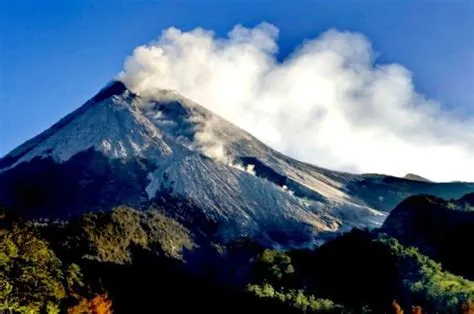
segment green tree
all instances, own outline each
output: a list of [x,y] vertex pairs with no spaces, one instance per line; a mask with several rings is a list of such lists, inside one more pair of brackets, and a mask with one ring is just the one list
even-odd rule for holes
[[67,276],[65,277],[62,263],[48,246],[48,243],[44,241],[37,235],[33,226],[24,224],[13,224],[10,229],[0,230],[0,310],[33,313],[44,311],[51,313],[58,313],[61,300],[66,298],[68,286],[72,287],[82,284],[80,280],[80,271],[77,265],[71,265],[66,272]]

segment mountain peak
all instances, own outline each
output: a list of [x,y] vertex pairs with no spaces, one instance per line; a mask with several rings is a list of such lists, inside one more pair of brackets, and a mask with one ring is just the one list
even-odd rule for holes
[[10,159],[10,164],[3,163],[2,170],[33,159],[51,157],[57,162],[65,162],[78,153],[92,148],[112,157],[123,158],[131,153],[138,154],[145,148],[151,146],[155,147],[155,152],[160,152],[160,155],[166,154],[169,149],[160,139],[159,131],[144,117],[139,108],[139,99],[127,90],[122,82],[113,82],[105,87],[97,94],[82,106],[64,118],[47,130],[19,147],[7,155],[1,161]]
[[103,88],[91,99],[92,101],[97,103],[106,100],[106,99],[116,95],[117,96],[123,94],[127,89],[125,85],[122,82],[118,81],[112,81]]
[[[323,238],[354,227],[379,227],[387,215],[368,204],[391,204],[402,199],[407,193],[375,202],[365,191],[369,185],[388,197],[387,183],[376,178],[332,171],[297,161],[273,150],[251,135],[212,112],[172,90],[148,90],[146,96],[133,94],[120,82],[116,81],[109,84],[82,106],[39,135],[20,146],[0,160],[0,203],[32,217],[63,218],[93,209],[106,210],[119,205],[134,205],[152,201],[163,195],[187,199],[201,209],[205,216],[219,225],[216,235],[228,240],[240,235],[250,235],[272,243],[288,234],[299,243],[313,244]],[[459,190],[463,192],[473,186],[462,185]]]
[[402,178],[409,180],[416,181],[428,182],[432,182],[432,181],[421,176],[415,174],[409,173]]

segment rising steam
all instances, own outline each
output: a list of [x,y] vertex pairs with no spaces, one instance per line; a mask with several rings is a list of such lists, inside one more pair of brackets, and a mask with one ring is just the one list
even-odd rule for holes
[[[426,99],[415,91],[411,73],[399,64],[375,64],[374,52],[369,41],[362,34],[330,30],[313,39],[306,41],[282,62],[276,60],[278,28],[264,23],[252,29],[237,26],[224,38],[216,38],[213,32],[198,28],[189,32],[183,32],[175,28],[166,29],[157,40],[147,45],[137,47],[125,63],[124,70],[118,77],[135,93],[146,95],[157,88],[173,89],[220,115],[254,135],[272,147],[296,158],[329,168],[359,172],[374,172],[401,175],[415,173],[436,180],[474,180],[474,120],[458,118],[446,110],[436,101]],[[218,143],[212,148],[217,156],[224,153]],[[211,141],[203,141],[212,146]]]

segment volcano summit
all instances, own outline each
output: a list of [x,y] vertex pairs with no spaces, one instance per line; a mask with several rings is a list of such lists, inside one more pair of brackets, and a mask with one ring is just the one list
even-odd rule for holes
[[358,175],[328,170],[292,159],[270,148],[243,130],[174,91],[156,90],[153,97],[141,97],[129,91],[123,83],[117,81],[108,85],[81,107],[62,119],[47,130],[15,149],[0,160],[0,203],[26,217],[63,219],[93,210],[107,210],[122,204],[140,206],[164,195],[189,200],[205,217],[217,223],[216,235],[225,241],[244,235],[272,244],[287,245],[307,245],[355,227],[376,227],[381,225],[390,210],[405,197],[419,193],[430,193],[442,197],[459,197],[474,190],[474,183],[438,183],[417,181],[381,175]]

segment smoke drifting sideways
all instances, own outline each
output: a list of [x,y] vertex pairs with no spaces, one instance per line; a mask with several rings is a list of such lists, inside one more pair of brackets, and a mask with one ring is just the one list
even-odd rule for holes
[[398,176],[413,173],[438,181],[474,181],[474,171],[470,171],[474,163],[474,119],[455,115],[436,101],[428,99],[415,91],[410,71],[399,64],[378,64],[370,41],[362,34],[331,29],[313,39],[307,39],[281,62],[276,59],[278,30],[274,25],[263,23],[253,28],[236,25],[225,38],[217,38],[213,32],[199,28],[186,32],[173,28],[165,29],[157,40],[136,48],[131,56],[126,59],[123,71],[117,76],[131,91],[147,97],[157,89],[170,89],[175,90],[247,131],[271,147],[297,159],[332,169],[360,173],[382,173]]

